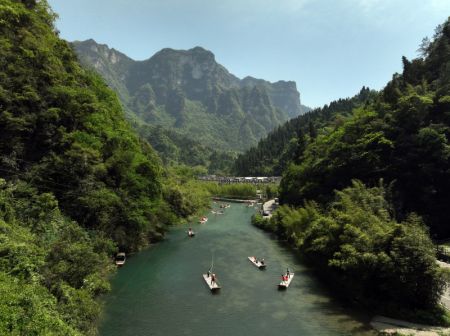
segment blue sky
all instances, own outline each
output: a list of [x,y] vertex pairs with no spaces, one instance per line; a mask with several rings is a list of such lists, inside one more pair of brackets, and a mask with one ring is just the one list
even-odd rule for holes
[[382,89],[394,72],[401,72],[401,56],[415,57],[417,48],[423,37],[432,35],[436,26],[446,20],[450,14],[450,0],[131,0],[49,0],[50,5],[59,16],[57,25],[62,37],[70,41],[92,38],[101,43],[107,44],[137,60],[147,59],[161,48],[188,49],[198,45],[210,50],[216,55],[216,60],[238,77],[252,76],[272,81],[283,80],[295,80],[303,103],[315,108],[336,99],[354,95],[363,85],[376,89]]

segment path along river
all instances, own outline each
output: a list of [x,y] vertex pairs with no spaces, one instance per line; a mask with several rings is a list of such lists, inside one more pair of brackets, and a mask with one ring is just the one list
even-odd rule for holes
[[[167,236],[166,240],[130,258],[112,280],[112,290],[105,299],[104,312],[100,327],[100,336],[142,336],[146,335],[177,336],[185,335],[202,336],[261,336],[270,335],[274,336],[373,335],[366,323],[368,318],[349,311],[333,301],[308,268],[298,262],[293,252],[263,232],[251,225],[250,218],[255,209],[234,203],[223,215],[210,215],[207,224],[192,224],[197,234],[195,238],[186,237],[187,226],[174,228]],[[219,294],[212,294],[201,276],[210,266],[212,253],[214,253],[214,270],[222,287]],[[278,291],[277,285],[287,265],[295,275],[292,284],[286,291]],[[253,255],[266,258],[267,270],[262,271],[253,266],[246,257]]]

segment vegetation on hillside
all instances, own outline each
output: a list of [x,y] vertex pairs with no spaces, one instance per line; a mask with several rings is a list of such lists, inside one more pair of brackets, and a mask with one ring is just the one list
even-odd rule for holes
[[352,179],[359,179],[367,184],[374,185],[381,177],[391,188],[396,219],[403,220],[412,212],[419,214],[430,228],[432,234],[439,238],[446,238],[450,236],[450,228],[448,224],[447,207],[450,200],[450,23],[449,20],[437,29],[433,40],[422,46],[423,56],[412,61],[403,58],[403,75],[395,74],[385,88],[371,103],[353,110],[352,116],[338,125],[326,128],[306,148],[299,156],[292,159],[293,163],[285,170],[280,190],[282,202],[300,206],[307,200],[326,202],[331,199],[334,189],[339,190],[349,185]]
[[[126,121],[117,96],[110,90],[99,76],[82,68],[68,43],[59,38],[53,25],[55,17],[45,0],[3,0],[0,5],[0,253],[0,335],[94,335],[100,308],[95,298],[109,288],[107,277],[111,270],[112,256],[116,251],[136,251],[152,241],[161,239],[167,226],[205,206],[208,199],[208,193],[200,190],[190,195],[192,178],[180,182],[175,174],[164,171],[160,160],[148,143],[139,139]],[[179,190],[183,196],[177,199]]]
[[50,193],[41,193],[23,182],[9,183],[0,178],[0,295],[0,335],[96,335],[96,320],[100,311],[100,306],[93,298],[110,289],[106,278],[112,267],[110,256],[116,251],[116,245],[100,231],[85,231],[75,222],[64,216],[58,206],[58,200]]
[[[276,232],[297,247],[302,255],[319,269],[327,271],[348,296],[362,304],[387,314],[435,323],[449,324],[449,320],[438,305],[448,278],[436,265],[436,250],[430,238],[449,238],[450,232],[446,208],[450,200],[450,19],[437,28],[433,40],[425,39],[420,47],[421,57],[410,61],[403,57],[403,73],[394,75],[392,79],[380,93],[371,93],[369,99],[356,104],[349,104],[356,99],[348,100],[348,109],[339,108],[324,118],[317,117],[310,123],[302,117],[282,127],[271,136],[278,150],[260,165],[250,154],[269,149],[269,138],[261,141],[259,146],[238,159],[236,166],[240,169],[272,170],[278,164],[283,176],[280,186],[280,199],[283,205],[268,222],[257,215],[254,220],[255,224]],[[325,123],[322,127],[316,127],[318,120]],[[334,113],[340,110],[347,111],[344,115]],[[384,180],[384,186],[379,185],[380,180]]]
[[[150,145],[136,136],[126,121],[118,98],[97,75],[82,68],[70,46],[58,37],[53,22],[55,17],[44,0],[1,0],[0,9],[0,292],[0,334],[27,335],[93,335],[100,308],[95,298],[109,289],[106,279],[111,270],[110,257],[119,250],[135,251],[161,238],[168,225],[207,207],[209,195],[241,197],[255,195],[257,187],[250,185],[221,185],[195,182],[195,176],[204,170],[173,165],[163,170],[162,162]],[[450,20],[437,29],[434,37],[421,45],[422,56],[412,61],[403,58],[403,75],[396,74],[383,91],[377,94],[365,88],[355,98],[338,101],[295,120],[282,127],[236,162],[236,168],[242,175],[273,175],[283,172],[280,194],[283,204],[268,223],[256,216],[255,223],[276,232],[289,241],[310,261],[331,273],[343,289],[358,301],[385,311],[404,316],[418,316],[427,321],[448,323],[437,305],[445,283],[445,274],[435,265],[435,252],[427,230],[438,237],[450,236],[446,210],[450,196]],[[186,162],[193,165],[216,164],[215,170],[226,170],[227,154],[209,151],[208,146],[240,146],[243,140],[253,143],[284,118],[271,102],[267,91],[258,86],[222,89],[212,85],[207,89],[218,94],[207,97],[204,105],[186,96],[196,93],[194,85],[184,92],[171,86],[149,87],[138,81],[133,84],[139,92],[127,103],[140,104],[147,118],[161,119],[162,124],[186,126],[206,147],[178,135],[173,137],[165,131],[158,134],[155,128],[143,126],[142,130],[166,155],[165,163]],[[206,108],[214,107],[217,115],[205,117]],[[170,155],[174,146],[182,150]],[[159,113],[162,105],[168,114]],[[383,178],[386,186],[378,185]]]
[[177,165],[179,166],[168,167],[166,171],[166,182],[163,187],[163,196],[170,208],[169,212],[180,218],[188,218],[207,208],[209,208],[211,200],[211,194],[197,179],[197,175],[204,173],[204,167],[194,168],[187,166]]
[[211,196],[218,197],[240,199],[252,199],[256,197],[256,193],[258,186],[251,184],[246,183],[226,184],[221,184],[214,182],[201,182],[201,186],[209,192]]
[[332,201],[327,208],[321,207],[318,203],[311,201],[305,203],[302,207],[296,208],[284,205],[277,209],[271,219],[267,220],[258,215],[252,220],[255,225],[274,232],[294,246],[306,260],[326,275],[327,279],[332,279],[334,288],[339,288],[339,294],[358,304],[388,315],[435,324],[450,324],[450,319],[439,305],[441,295],[446,286],[449,275],[436,264],[435,249],[424,224],[418,215],[411,214],[402,222],[397,222],[393,216],[393,208],[389,201],[388,191],[381,185],[371,188],[364,186],[360,181],[354,180],[351,186],[336,192]]
[[125,249],[136,249],[149,238],[157,238],[161,233],[154,210],[160,201],[162,168],[159,159],[151,148],[134,135],[124,117],[116,95],[109,89],[97,75],[85,71],[78,63],[76,57],[67,43],[57,37],[52,26],[53,16],[45,2],[23,1],[6,1],[1,8],[0,63],[0,104],[2,108],[0,119],[0,172],[10,180],[25,180],[42,192],[53,192],[64,212],[87,228],[104,232]]
[[257,146],[251,148],[243,154],[240,154],[234,164],[233,171],[239,176],[280,176],[284,170],[291,162],[297,163],[308,144],[314,141],[318,134],[331,125],[338,125],[351,115],[354,108],[363,105],[377,94],[364,86],[359,93],[352,98],[341,99],[332,102],[322,108],[310,111],[281,125],[258,142]]
[[144,123],[136,123],[135,128],[138,134],[148,141],[163,161],[164,166],[186,165],[192,167],[202,166],[206,168],[206,173],[223,175],[225,176],[230,174],[233,162],[237,154],[231,151],[216,150],[209,145],[193,139],[174,130],[170,130],[160,126],[154,126]]
[[[74,42],[73,46],[83,63],[103,76],[110,86],[116,90],[130,117],[135,118],[148,125],[157,126],[201,144],[212,151],[241,151],[253,145],[275,127],[291,117],[299,115],[304,107],[300,106],[300,98],[294,82],[281,81],[273,83],[249,77],[241,80],[228,72],[223,66],[217,63],[212,53],[200,47],[184,50],[163,49],[145,61],[134,61],[125,55],[105,45],[98,44],[92,40],[81,42]],[[152,142],[155,138],[151,137],[148,141],[157,149],[156,143]],[[184,157],[180,157],[180,163],[189,164]],[[177,148],[179,143],[173,143]]]

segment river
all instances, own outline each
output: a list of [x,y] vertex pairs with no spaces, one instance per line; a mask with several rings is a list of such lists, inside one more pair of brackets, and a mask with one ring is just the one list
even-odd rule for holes
[[[167,236],[166,240],[130,258],[124,267],[119,270],[112,280],[112,290],[105,298],[105,307],[99,330],[102,336],[142,336],[146,335],[163,336],[193,335],[198,336],[250,336],[277,335],[284,336],[299,335],[304,336],[315,335],[374,335],[367,324],[367,316],[354,314],[333,301],[308,268],[301,264],[291,251],[265,233],[250,224],[250,218],[255,209],[238,204],[233,204],[223,215],[209,215],[208,223],[191,225],[197,234],[193,239],[186,236],[187,226],[174,228]],[[209,269],[212,254],[214,254],[214,270],[222,287],[219,294],[212,294],[201,276]],[[290,287],[285,291],[280,291],[276,288],[287,265],[295,275]],[[257,269],[246,257],[251,255],[264,257],[268,265],[265,271]]]

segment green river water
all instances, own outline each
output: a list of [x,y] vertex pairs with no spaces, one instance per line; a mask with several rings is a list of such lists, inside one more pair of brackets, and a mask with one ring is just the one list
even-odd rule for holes
[[[338,335],[374,335],[367,324],[367,317],[347,310],[334,301],[309,270],[296,259],[293,252],[260,230],[251,225],[250,218],[255,209],[234,203],[223,215],[210,215],[207,224],[191,224],[197,236],[193,238],[186,237],[187,226],[174,228],[167,236],[166,240],[128,259],[126,265],[120,269],[112,280],[112,290],[105,299],[104,312],[100,327],[100,336],[131,336],[156,335],[173,336],[184,335],[207,336],[250,336],[277,335],[281,336]],[[222,287],[219,294],[212,294],[201,276],[210,266],[212,253],[214,253],[214,270]],[[277,285],[287,265],[295,275],[290,287],[285,291],[278,291]],[[266,258],[267,270],[262,271],[253,266],[246,257],[253,255]]]

